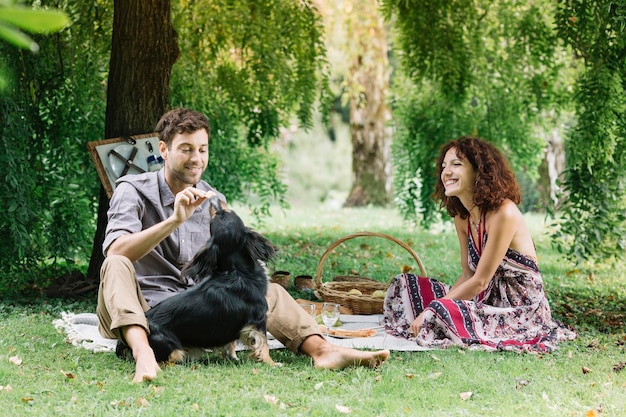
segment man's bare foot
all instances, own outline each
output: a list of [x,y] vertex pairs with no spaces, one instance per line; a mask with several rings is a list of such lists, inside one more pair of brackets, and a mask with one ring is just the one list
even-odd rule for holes
[[150,381],[156,378],[160,369],[153,351],[149,344],[146,330],[142,327],[137,325],[132,325],[122,328],[121,330],[129,346],[131,347],[136,365],[136,372],[132,382],[137,383],[145,381]]
[[360,366],[374,368],[379,366],[388,359],[390,352],[387,350],[375,351],[362,351],[334,345],[319,336],[312,336],[305,339],[300,348],[302,352],[310,356],[313,359],[315,368],[332,369],[342,369],[353,366],[355,367]]
[[132,382],[136,383],[147,381],[151,381],[156,378],[160,368],[156,360],[152,349],[147,349],[133,354],[135,360],[136,366],[135,368],[136,372]]

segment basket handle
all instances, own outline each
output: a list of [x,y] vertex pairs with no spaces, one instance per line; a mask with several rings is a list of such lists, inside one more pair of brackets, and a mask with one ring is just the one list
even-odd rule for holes
[[421,276],[427,276],[425,268],[421,260],[415,251],[408,245],[404,242],[392,236],[383,233],[362,231],[342,237],[330,245],[321,258],[317,267],[315,280],[318,287],[321,285],[321,278],[325,261],[332,251],[332,250],[345,241],[358,237],[380,237],[391,241],[401,246],[414,258],[418,265],[420,270]]

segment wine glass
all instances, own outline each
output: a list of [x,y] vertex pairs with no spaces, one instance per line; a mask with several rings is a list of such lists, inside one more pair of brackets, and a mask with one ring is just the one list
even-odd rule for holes
[[326,337],[328,337],[330,327],[334,326],[339,318],[340,312],[340,308],[339,310],[340,305],[336,303],[324,302],[322,306],[321,314],[323,322],[326,328]]
[[316,317],[316,307],[314,303],[299,302],[298,304],[308,313],[314,318]]

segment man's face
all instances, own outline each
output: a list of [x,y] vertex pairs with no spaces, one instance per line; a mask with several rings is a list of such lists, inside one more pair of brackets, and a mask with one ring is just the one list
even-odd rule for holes
[[192,186],[199,182],[203,173],[208,165],[209,146],[208,133],[204,129],[191,133],[176,134],[169,147],[163,142],[159,142],[159,149],[165,162],[165,177],[168,184],[175,194],[187,187]]

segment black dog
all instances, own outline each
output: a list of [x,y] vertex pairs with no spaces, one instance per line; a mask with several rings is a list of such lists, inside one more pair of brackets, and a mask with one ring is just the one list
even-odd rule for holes
[[[230,210],[216,198],[212,198],[210,207],[211,219],[210,228],[211,236],[206,244],[183,270],[182,274],[198,282],[195,286],[160,303],[146,313],[150,329],[149,341],[158,362],[178,362],[183,360],[187,348],[209,348],[222,347],[226,355],[236,360],[235,346],[237,338],[253,350],[253,355],[257,360],[275,365],[269,355],[266,334],[266,318],[268,307],[266,299],[268,279],[264,266],[258,261],[269,262],[277,250],[269,240],[246,226],[236,213]],[[118,357],[128,357],[129,347],[119,340],[116,351]]]

